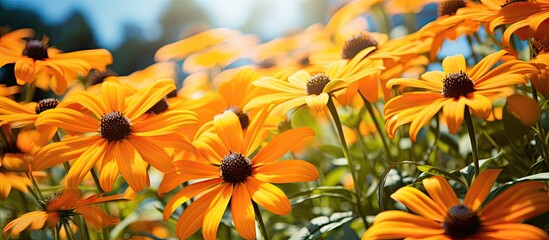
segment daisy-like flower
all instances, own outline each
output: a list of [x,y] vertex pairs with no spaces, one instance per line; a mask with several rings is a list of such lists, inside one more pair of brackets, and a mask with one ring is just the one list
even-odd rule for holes
[[12,235],[19,235],[24,229],[37,230],[42,229],[46,224],[51,227],[55,227],[58,231],[63,224],[67,224],[78,221],[73,217],[81,215],[89,226],[95,229],[100,229],[104,227],[116,225],[120,219],[109,215],[100,208],[90,205],[119,200],[125,200],[122,194],[118,195],[106,196],[93,195],[83,198],[78,191],[68,190],[64,191],[53,195],[43,203],[43,210],[29,212],[8,223],[3,230],[4,233],[9,233]]
[[404,87],[416,88],[428,90],[407,92],[388,101],[385,107],[385,116],[386,122],[385,127],[389,136],[393,138],[397,128],[404,124],[411,123],[409,133],[410,137],[414,142],[418,131],[442,108],[450,133],[456,133],[464,118],[464,110],[466,105],[480,118],[484,119],[488,118],[492,110],[492,101],[487,97],[503,92],[510,86],[526,83],[525,74],[538,72],[536,68],[529,64],[519,60],[509,60],[491,70],[491,68],[508,53],[503,50],[489,55],[483,59],[471,69],[467,70],[465,59],[462,55],[458,55],[447,57],[442,62],[443,71],[435,71],[427,72],[421,75],[421,80],[403,78],[390,80],[387,84],[388,88],[397,85]]
[[104,70],[106,66],[112,62],[112,56],[106,49],[100,49],[77,51],[69,53],[62,53],[57,49],[49,47],[47,39],[41,40],[29,40],[23,48],[16,49],[0,48],[0,67],[11,63],[15,63],[15,74],[17,83],[21,85],[35,81],[37,86],[44,89],[50,88],[54,92],[59,95],[65,92],[69,83],[75,79],[79,75],[86,75],[92,68]]
[[520,223],[526,220],[549,211],[549,196],[547,195],[545,183],[534,181],[521,182],[509,187],[487,203],[485,201],[495,180],[502,169],[490,169],[482,172],[471,185],[462,203],[461,203],[446,179],[436,176],[423,180],[423,184],[429,196],[418,189],[409,186],[401,188],[391,195],[392,198],[402,203],[409,209],[419,215],[396,210],[385,211],[377,215],[372,226],[367,230],[361,239],[393,239],[397,238],[414,239],[517,239],[534,240],[549,239],[546,232],[531,225]]
[[60,163],[76,159],[67,175],[67,183],[70,189],[76,187],[97,162],[99,168],[101,187],[107,191],[111,191],[114,182],[120,172],[126,181],[133,190],[139,191],[148,186],[149,182],[147,171],[148,164],[162,171],[172,170],[171,159],[163,148],[164,144],[168,145],[171,140],[162,137],[198,123],[196,116],[192,111],[182,110],[166,111],[160,114],[144,118],[139,118],[144,114],[175,88],[173,81],[168,79],[157,82],[134,97],[127,97],[123,86],[114,78],[110,78],[101,84],[101,95],[97,96],[86,92],[75,94],[66,99],[67,108],[60,108],[52,109],[39,116],[35,123],[38,129],[43,126],[56,126],[72,133],[84,134],[80,137],[53,143],[46,146],[36,155],[32,164],[34,170],[46,169]]
[[204,140],[202,146],[197,146],[207,159],[203,161],[196,161],[180,160],[173,163],[177,168],[166,174],[159,188],[159,193],[164,193],[189,180],[202,180],[185,187],[173,196],[166,205],[164,212],[165,221],[183,203],[198,195],[203,194],[185,209],[177,222],[176,229],[179,238],[184,239],[190,236],[201,227],[204,239],[215,239],[219,223],[229,203],[236,230],[246,239],[256,239],[255,216],[253,205],[255,203],[278,215],[286,215],[290,213],[291,207],[288,197],[282,191],[270,183],[286,183],[316,180],[319,176],[317,169],[311,164],[302,160],[292,160],[276,161],[304,139],[315,134],[310,128],[298,128],[286,131],[274,138],[253,155],[264,140],[265,136],[262,126],[270,111],[270,109],[264,111],[251,121],[248,129],[244,134],[237,114],[228,110],[214,119],[215,134]]
[[374,75],[379,73],[383,67],[374,61],[362,60],[374,48],[368,48],[361,51],[350,60],[341,60],[335,61],[328,66],[324,72],[313,74],[303,70],[298,71],[290,76],[287,81],[271,77],[264,77],[257,80],[252,84],[257,86],[269,89],[275,92],[253,98],[244,108],[245,111],[256,108],[265,106],[273,101],[278,105],[273,112],[277,115],[281,115],[292,109],[305,105],[316,112],[321,112],[326,106],[331,96],[340,90],[345,89],[348,85],[360,80],[370,75]]

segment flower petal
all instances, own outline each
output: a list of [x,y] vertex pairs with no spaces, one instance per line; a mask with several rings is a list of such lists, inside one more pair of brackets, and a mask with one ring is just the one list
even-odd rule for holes
[[243,145],[242,144],[243,138],[243,134],[239,119],[235,113],[231,111],[226,111],[221,114],[216,115],[214,118],[214,127],[218,136],[219,136],[229,151],[241,153],[244,153]]
[[86,114],[72,109],[64,108],[56,108],[49,110],[43,114],[40,114],[36,120],[35,125],[38,129],[42,125],[49,125],[58,127],[69,131],[82,133],[97,132],[99,128],[99,122]]
[[245,184],[239,183],[235,185],[233,192],[233,196],[231,202],[231,211],[235,225],[236,229],[241,236],[246,239],[255,239],[256,237],[255,218],[255,214],[249,193],[247,188]]
[[162,147],[158,145],[159,142],[151,140],[145,137],[130,136],[129,141],[138,152],[144,161],[150,164],[155,168],[163,172],[173,171],[172,157],[170,157]]
[[186,110],[170,110],[168,111],[149,118],[143,121],[138,122],[133,125],[134,135],[139,136],[154,136],[165,135],[176,132],[184,128],[189,128],[198,124],[198,120],[197,116],[194,112]]
[[475,235],[474,234],[475,239],[510,239],[533,240],[543,240],[549,239],[548,234],[543,230],[528,224],[512,223],[505,224],[500,224],[484,226],[481,227],[481,232]]
[[255,169],[254,170],[254,175],[258,180],[267,182],[276,183],[288,183],[297,182],[314,181],[319,178],[319,173],[316,167],[310,163],[303,160],[285,160],[273,163],[266,165],[261,166]]
[[317,113],[321,112],[325,109],[330,98],[330,96],[326,93],[322,93],[319,95],[308,95],[305,100],[306,103],[308,107],[312,110]]
[[148,163],[144,161],[139,153],[131,143],[127,140],[123,140],[110,144],[115,144],[112,147],[113,152],[113,156],[118,164],[118,167],[122,175],[130,187],[136,192],[140,191],[149,185],[149,179],[148,175],[147,170]]
[[107,78],[101,85],[101,96],[105,105],[107,112],[111,112],[115,111],[122,112],[125,108],[126,105],[125,102],[126,95],[123,86],[116,80],[111,80],[117,78]]
[[192,161],[181,160],[174,162],[175,168],[172,172],[166,173],[159,187],[158,192],[161,193],[165,193],[170,191],[179,185],[189,180],[194,179],[220,178],[220,171],[216,166],[205,163]]
[[209,190],[209,192],[202,196],[191,204],[185,209],[177,222],[176,226],[176,230],[177,236],[181,239],[186,239],[196,232],[203,224],[204,218],[210,204],[219,193],[220,192],[221,184]]
[[390,196],[392,198],[404,204],[408,208],[414,212],[428,219],[439,222],[443,222],[446,214],[446,211],[434,201],[419,190],[413,187],[402,187]]
[[249,193],[253,200],[255,202],[271,212],[278,215],[288,215],[291,211],[291,206],[289,200],[282,190],[271,184],[266,182],[261,181],[253,177],[248,177],[244,183],[245,183]]
[[429,195],[442,209],[447,210],[453,206],[459,205],[460,203],[454,191],[446,179],[440,176],[433,176],[422,181],[425,188],[429,194]]
[[473,211],[475,211],[479,208],[486,198],[490,191],[492,186],[502,169],[487,169],[480,174],[473,182],[466,195],[463,203],[467,206]]
[[60,163],[72,160],[77,158],[90,147],[90,146],[99,141],[103,138],[99,136],[92,136],[90,137],[80,137],[59,142],[55,142],[47,145],[42,148],[37,154],[32,161],[31,165],[33,170],[37,171],[46,169],[54,166]]
[[220,178],[215,178],[217,179],[212,179],[192,184],[185,187],[173,196],[166,204],[164,209],[163,214],[164,221],[167,221],[174,211],[184,203],[201,193],[206,191],[215,186],[221,184],[223,180]]
[[217,232],[221,219],[222,218],[233,193],[233,184],[229,183],[221,184],[221,186],[218,193],[215,197],[211,202],[204,217],[206,221],[203,221],[202,231],[204,239],[208,239],[215,240],[216,238]]
[[172,91],[176,89],[174,82],[170,79],[163,79],[157,81],[151,86],[142,91],[137,97],[132,98],[128,100],[126,111],[124,113],[126,117],[133,121],[143,114],[156,104],[166,96]]
[[286,131],[273,138],[267,145],[259,150],[252,160],[255,166],[259,166],[265,164],[269,164],[274,162],[288,152],[302,141],[307,139],[308,137],[316,135],[311,128],[305,127],[301,128],[297,128]]
[[412,238],[421,238],[421,239],[434,236],[444,236],[444,230],[440,223],[409,213],[395,210],[389,210],[380,213],[375,218],[373,226],[368,229],[362,238],[363,240],[374,239],[379,239]]
[[90,171],[97,161],[103,158],[109,143],[104,139],[100,139],[91,146],[81,155],[75,161],[67,175],[67,184],[69,188],[76,188],[84,178]]
[[461,71],[465,73],[466,71],[466,64],[464,56],[460,54],[456,54],[458,55],[451,56],[444,58],[444,59],[442,63],[443,70],[446,75],[453,73],[458,73]]
[[48,214],[43,211],[33,211],[28,213],[27,213],[10,222],[4,227],[3,232],[5,233],[9,232],[16,237],[18,235],[29,226],[31,230],[35,230],[42,229],[48,218]]

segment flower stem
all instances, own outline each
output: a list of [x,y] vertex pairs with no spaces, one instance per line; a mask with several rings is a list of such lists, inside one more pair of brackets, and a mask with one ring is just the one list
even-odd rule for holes
[[394,162],[390,149],[382,129],[378,119],[376,118],[375,114],[374,109],[372,106],[373,104],[371,103],[366,99],[361,95],[361,96],[369,113],[373,120],[377,131],[379,134],[387,156],[388,160],[392,163]]
[[91,168],[90,172],[94,181],[94,182],[100,194],[105,193],[105,192],[101,187],[98,176],[97,177],[97,173],[96,173],[94,168]]
[[32,102],[33,99],[36,86],[34,83],[28,83],[24,85],[23,92],[22,97],[23,95],[23,102]]
[[472,116],[470,114],[468,106],[466,104],[464,111],[464,118],[468,132],[471,144],[473,161],[474,167],[475,176],[478,176],[480,171],[478,155],[478,149],[474,128]]
[[354,183],[355,191],[355,196],[357,199],[357,208],[359,215],[362,219],[365,226],[369,226],[368,225],[367,221],[363,213],[360,194],[361,190],[359,181],[358,183],[356,170],[353,162],[351,158],[349,150],[347,146],[343,131],[341,122],[338,115],[337,110],[331,98],[330,99],[327,104],[327,106],[331,114],[338,133],[340,142],[342,146],[344,155],[347,160],[348,166]]
[[74,240],[74,238],[71,228],[70,230],[70,225],[69,223],[65,221],[63,224],[63,226],[64,226],[67,237],[70,240]]
[[252,201],[253,206],[256,218],[257,222],[258,220],[259,227],[263,236],[263,237],[265,240],[269,240],[268,234],[264,223],[262,218],[261,213],[257,204],[258,203],[256,203]]

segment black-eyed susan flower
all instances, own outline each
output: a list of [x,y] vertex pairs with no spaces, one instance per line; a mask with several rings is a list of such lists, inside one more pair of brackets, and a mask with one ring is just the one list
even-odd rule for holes
[[68,108],[60,108],[52,109],[39,116],[35,123],[38,129],[43,126],[56,126],[74,134],[83,134],[80,137],[53,143],[46,146],[37,154],[32,164],[34,170],[46,169],[60,163],[76,159],[67,176],[67,183],[70,188],[76,187],[97,162],[99,168],[101,188],[110,192],[119,172],[133,190],[138,191],[150,185],[147,170],[148,164],[162,171],[168,171],[171,167],[171,159],[162,146],[170,142],[162,137],[198,123],[195,114],[190,111],[182,110],[166,111],[151,117],[139,118],[176,88],[170,79],[159,81],[140,92],[138,96],[128,97],[124,87],[114,78],[110,78],[101,84],[101,95],[97,96],[86,92],[75,94],[66,99]]
[[26,41],[26,45],[19,49],[0,48],[0,67],[11,63],[15,63],[15,75],[18,84],[22,85],[28,83],[35,82],[36,86],[45,89],[49,88],[59,95],[65,92],[69,83],[75,80],[78,75],[86,75],[92,68],[104,70],[106,66],[112,62],[112,56],[107,50],[103,49],[85,50],[67,53],[63,53],[56,49],[48,46],[48,39],[38,40],[33,40]]
[[436,176],[425,179],[423,183],[428,195],[416,188],[408,186],[401,188],[390,196],[394,199],[402,203],[409,209],[419,215],[397,210],[388,210],[377,215],[372,226],[367,230],[361,239],[393,239],[397,238],[414,239],[522,239],[534,240],[549,239],[546,231],[521,222],[549,211],[549,196],[547,195],[545,183],[534,181],[517,183],[500,193],[487,203],[486,199],[492,186],[501,171],[500,169],[490,169],[484,171],[473,181],[462,203],[458,198],[446,179]]
[[293,148],[305,138],[312,136],[314,132],[308,128],[298,128],[286,131],[275,137],[263,147],[258,150],[259,145],[264,141],[263,123],[271,109],[263,111],[251,121],[248,130],[244,133],[237,115],[231,111],[227,111],[215,118],[214,122],[215,134],[203,139],[202,144],[197,146],[205,157],[204,161],[197,161],[179,160],[174,162],[176,169],[166,174],[159,188],[159,193],[164,193],[189,180],[201,180],[185,187],[173,196],[166,205],[164,212],[165,221],[183,203],[201,194],[202,195],[185,209],[177,222],[176,229],[178,237],[182,239],[189,237],[201,227],[204,239],[215,239],[219,223],[229,203],[236,230],[246,239],[252,239],[256,238],[255,215],[253,205],[255,203],[278,215],[288,215],[292,209],[290,203],[285,193],[271,183],[286,183],[316,180],[319,176],[317,169],[311,164],[302,160],[291,160],[277,161],[280,157]]
[[524,74],[537,72],[536,68],[529,64],[519,60],[509,60],[492,69],[495,64],[502,59],[507,52],[502,50],[487,56],[471,69],[467,70],[465,59],[462,55],[446,57],[442,62],[443,71],[435,71],[427,72],[421,75],[421,80],[403,78],[390,80],[387,85],[391,87],[396,85],[427,90],[406,92],[388,101],[385,107],[386,130],[389,136],[393,137],[398,127],[404,124],[411,123],[409,134],[411,139],[415,141],[417,134],[422,126],[426,125],[433,116],[442,108],[450,133],[456,133],[464,118],[464,110],[467,105],[477,117],[484,119],[488,118],[492,110],[492,102],[488,97],[502,92],[510,86],[526,83]]
[[108,215],[105,211],[98,207],[90,205],[101,203],[125,199],[122,194],[118,195],[107,196],[93,195],[83,198],[78,191],[72,190],[66,190],[60,193],[54,194],[43,202],[43,210],[29,212],[8,223],[4,228],[3,232],[13,235],[17,235],[25,229],[36,230],[42,229],[46,224],[51,227],[55,227],[58,231],[65,224],[73,223],[78,221],[73,217],[81,215],[89,226],[94,229],[100,229],[104,227],[115,225],[120,222],[118,218]]
[[328,66],[324,72],[310,74],[308,71],[301,70],[291,75],[287,81],[271,77],[264,77],[257,80],[253,83],[254,85],[272,90],[275,93],[266,94],[253,99],[245,106],[245,111],[259,107],[263,107],[272,102],[278,105],[274,111],[276,115],[282,115],[279,113],[285,113],[289,110],[301,106],[306,105],[315,112],[321,112],[326,106],[330,98],[339,91],[348,87],[348,85],[358,81],[370,75],[376,75],[384,68],[374,61],[362,60],[374,48],[368,48],[361,51],[349,61],[347,60],[341,60],[335,61]]

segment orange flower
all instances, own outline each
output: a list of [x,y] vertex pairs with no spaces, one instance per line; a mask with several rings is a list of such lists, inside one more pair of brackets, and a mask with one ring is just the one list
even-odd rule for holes
[[178,237],[182,239],[189,237],[201,227],[204,239],[215,239],[219,223],[229,203],[236,229],[243,238],[252,239],[256,238],[255,225],[255,215],[252,202],[260,205],[272,212],[279,215],[288,215],[292,209],[286,194],[270,183],[286,183],[306,181],[312,181],[320,177],[317,169],[311,164],[302,160],[292,160],[276,161],[283,155],[306,137],[312,136],[314,132],[308,128],[300,128],[289,130],[275,137],[254,155],[259,146],[264,141],[263,123],[270,111],[269,109],[264,111],[251,121],[248,129],[244,134],[237,115],[233,112],[227,111],[215,118],[214,122],[215,134],[203,140],[202,145],[196,147],[201,149],[202,154],[208,158],[204,161],[194,161],[180,160],[175,162],[176,169],[166,174],[159,188],[159,193],[164,193],[189,180],[201,180],[185,187],[173,196],[166,205],[164,212],[165,221],[183,203],[198,195],[203,194],[185,209],[179,219],[176,226]]
[[0,48],[0,67],[10,63],[15,63],[15,74],[18,84],[22,85],[26,83],[36,82],[37,86],[44,89],[49,88],[59,95],[65,92],[69,83],[76,79],[77,75],[86,75],[91,68],[104,70],[106,66],[112,62],[112,55],[106,50],[102,49],[78,51],[69,53],[61,53],[57,49],[49,47],[47,39],[41,40],[29,40],[23,48],[16,49]]
[[373,226],[367,230],[361,239],[392,239],[396,238],[417,239],[527,239],[535,240],[549,239],[546,232],[533,226],[521,222],[541,214],[549,210],[549,197],[545,189],[545,183],[534,181],[521,182],[510,187],[497,195],[491,201],[485,202],[491,187],[501,171],[500,169],[490,169],[482,172],[471,185],[462,203],[458,199],[448,182],[440,176],[436,176],[423,180],[423,185],[427,191],[428,195],[413,187],[403,187],[390,196],[403,204],[418,215],[396,210],[385,211],[376,216]]
[[80,137],[53,143],[46,146],[37,154],[32,164],[35,170],[45,169],[70,160],[76,159],[67,176],[67,183],[70,189],[76,187],[95,164],[99,163],[100,179],[101,187],[107,191],[111,191],[114,182],[120,172],[126,181],[133,190],[139,191],[149,185],[147,170],[148,164],[162,171],[168,171],[171,167],[171,159],[162,147],[170,144],[172,139],[163,137],[198,123],[195,114],[189,111],[183,110],[166,111],[151,117],[140,118],[175,88],[173,81],[169,79],[157,82],[134,97],[127,96],[123,86],[114,78],[110,78],[101,84],[101,95],[97,96],[86,92],[75,94],[66,99],[67,108],[60,108],[52,109],[39,116],[35,124],[39,130],[42,126],[56,126],[70,132],[84,134]]
[[59,194],[55,194],[46,200],[41,211],[32,211],[21,216],[7,224],[3,230],[4,233],[9,233],[13,235],[17,235],[25,229],[36,230],[42,229],[47,224],[51,227],[55,227],[58,229],[65,223],[75,222],[78,220],[73,218],[77,215],[81,215],[89,226],[95,229],[100,229],[104,227],[116,225],[120,221],[116,218],[109,215],[100,208],[89,205],[119,200],[124,200],[122,195],[103,196],[93,195],[82,199],[78,191],[65,190]]
[[471,69],[467,71],[465,59],[461,54],[445,58],[442,63],[443,71],[431,71],[421,75],[421,80],[403,78],[390,80],[387,85],[389,87],[396,86],[425,89],[428,91],[419,91],[407,92],[388,101],[385,107],[386,130],[389,136],[393,138],[397,128],[404,124],[411,123],[409,134],[411,139],[415,142],[417,134],[422,126],[426,125],[437,112],[442,108],[450,133],[456,133],[463,121],[465,105],[470,107],[477,116],[483,119],[488,118],[492,110],[492,102],[488,97],[506,90],[509,86],[526,83],[524,74],[537,72],[536,68],[527,63],[517,60],[506,61],[492,70],[491,69],[507,52],[502,50],[487,56]]

